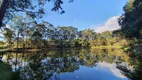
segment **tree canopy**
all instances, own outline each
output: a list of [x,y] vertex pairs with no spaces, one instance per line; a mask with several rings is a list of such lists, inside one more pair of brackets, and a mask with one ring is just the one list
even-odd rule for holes
[[125,7],[124,5],[124,11],[125,13],[121,16],[119,20],[119,24],[121,25],[122,30],[124,33],[126,37],[131,38],[142,38],[141,34],[142,36],[142,26],[141,28],[142,24],[141,25],[142,21],[142,12],[141,14],[142,10],[142,0],[130,0],[126,5]]
[[[52,7],[51,11],[58,11],[62,14],[65,13],[65,12],[61,6],[63,3],[63,1],[61,0],[0,0],[0,26],[2,26],[2,23],[5,22],[6,22],[10,19],[12,19],[12,17],[16,14],[18,13],[16,12],[24,13],[30,15],[32,17],[36,17],[40,18],[44,15],[42,14],[45,14],[45,10],[44,6],[48,4],[50,2],[54,3],[53,4],[53,9]],[[74,0],[69,0],[69,2],[71,2]]]

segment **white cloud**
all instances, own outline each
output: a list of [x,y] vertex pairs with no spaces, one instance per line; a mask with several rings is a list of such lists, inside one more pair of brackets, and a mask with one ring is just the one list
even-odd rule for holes
[[112,63],[112,64],[104,62],[99,62],[98,65],[102,67],[108,68],[115,76],[122,78],[126,78],[127,77],[123,75],[120,70],[116,68],[116,63]]
[[120,29],[120,27],[118,23],[118,20],[119,16],[115,16],[110,18],[103,24],[91,27],[92,28],[98,33],[100,33],[106,31],[111,31],[115,30]]

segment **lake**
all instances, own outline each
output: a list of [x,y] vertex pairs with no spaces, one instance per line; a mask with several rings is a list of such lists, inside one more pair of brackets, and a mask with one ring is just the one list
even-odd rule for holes
[[23,80],[129,80],[125,75],[123,71],[120,70],[120,67],[124,69],[132,70],[132,68],[130,64],[130,59],[126,52],[125,54],[123,51],[124,50],[116,49],[58,49],[54,50],[43,50],[35,52],[31,52],[13,53],[7,53],[3,55],[2,60],[2,61],[7,63],[11,65],[13,71],[20,71],[20,79]]

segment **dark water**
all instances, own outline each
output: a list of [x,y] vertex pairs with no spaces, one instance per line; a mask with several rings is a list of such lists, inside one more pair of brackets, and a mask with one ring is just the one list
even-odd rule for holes
[[88,49],[60,49],[58,50],[50,50],[52,51],[47,50],[43,50],[38,52],[22,53],[8,53],[3,56],[2,60],[7,63],[10,64],[14,72],[15,71],[20,71],[20,79],[23,80],[128,80],[128,79],[120,69],[117,69],[121,66],[122,68],[123,66],[128,69],[131,70],[132,68],[130,65],[130,63],[128,55],[121,50],[109,49],[108,50],[104,49],[96,49],[92,50]]

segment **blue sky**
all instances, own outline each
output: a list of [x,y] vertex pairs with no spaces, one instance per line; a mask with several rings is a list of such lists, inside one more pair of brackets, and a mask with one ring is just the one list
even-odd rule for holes
[[[63,0],[64,2],[64,4],[62,6],[65,11],[64,15],[63,13],[62,15],[57,12],[53,12],[49,10],[51,9],[53,5],[51,2],[50,4],[46,4],[50,6],[45,6],[46,14],[45,14],[43,19],[51,23],[55,26],[71,26],[76,27],[80,30],[82,30],[90,28],[94,29],[97,32],[102,32],[108,30],[112,31],[113,30],[119,29],[120,27],[117,22],[117,20],[119,17],[123,12],[123,7],[126,3],[129,0],[74,0],[74,2],[72,3],[68,3],[69,0]],[[39,19],[39,23],[41,20],[42,19]],[[52,4],[52,6],[50,5]]]
[[127,0],[74,0],[74,2],[72,3],[68,3],[68,0],[64,0],[64,4],[62,5],[63,9],[67,12],[66,13],[61,15],[57,12],[52,12],[48,11],[46,15],[48,17],[44,17],[44,19],[56,26],[60,25],[61,26],[72,26],[76,27],[80,30],[86,29],[91,27],[95,28],[94,29],[98,27],[97,25],[104,25],[111,17],[120,16],[123,12],[123,6],[126,4]]

